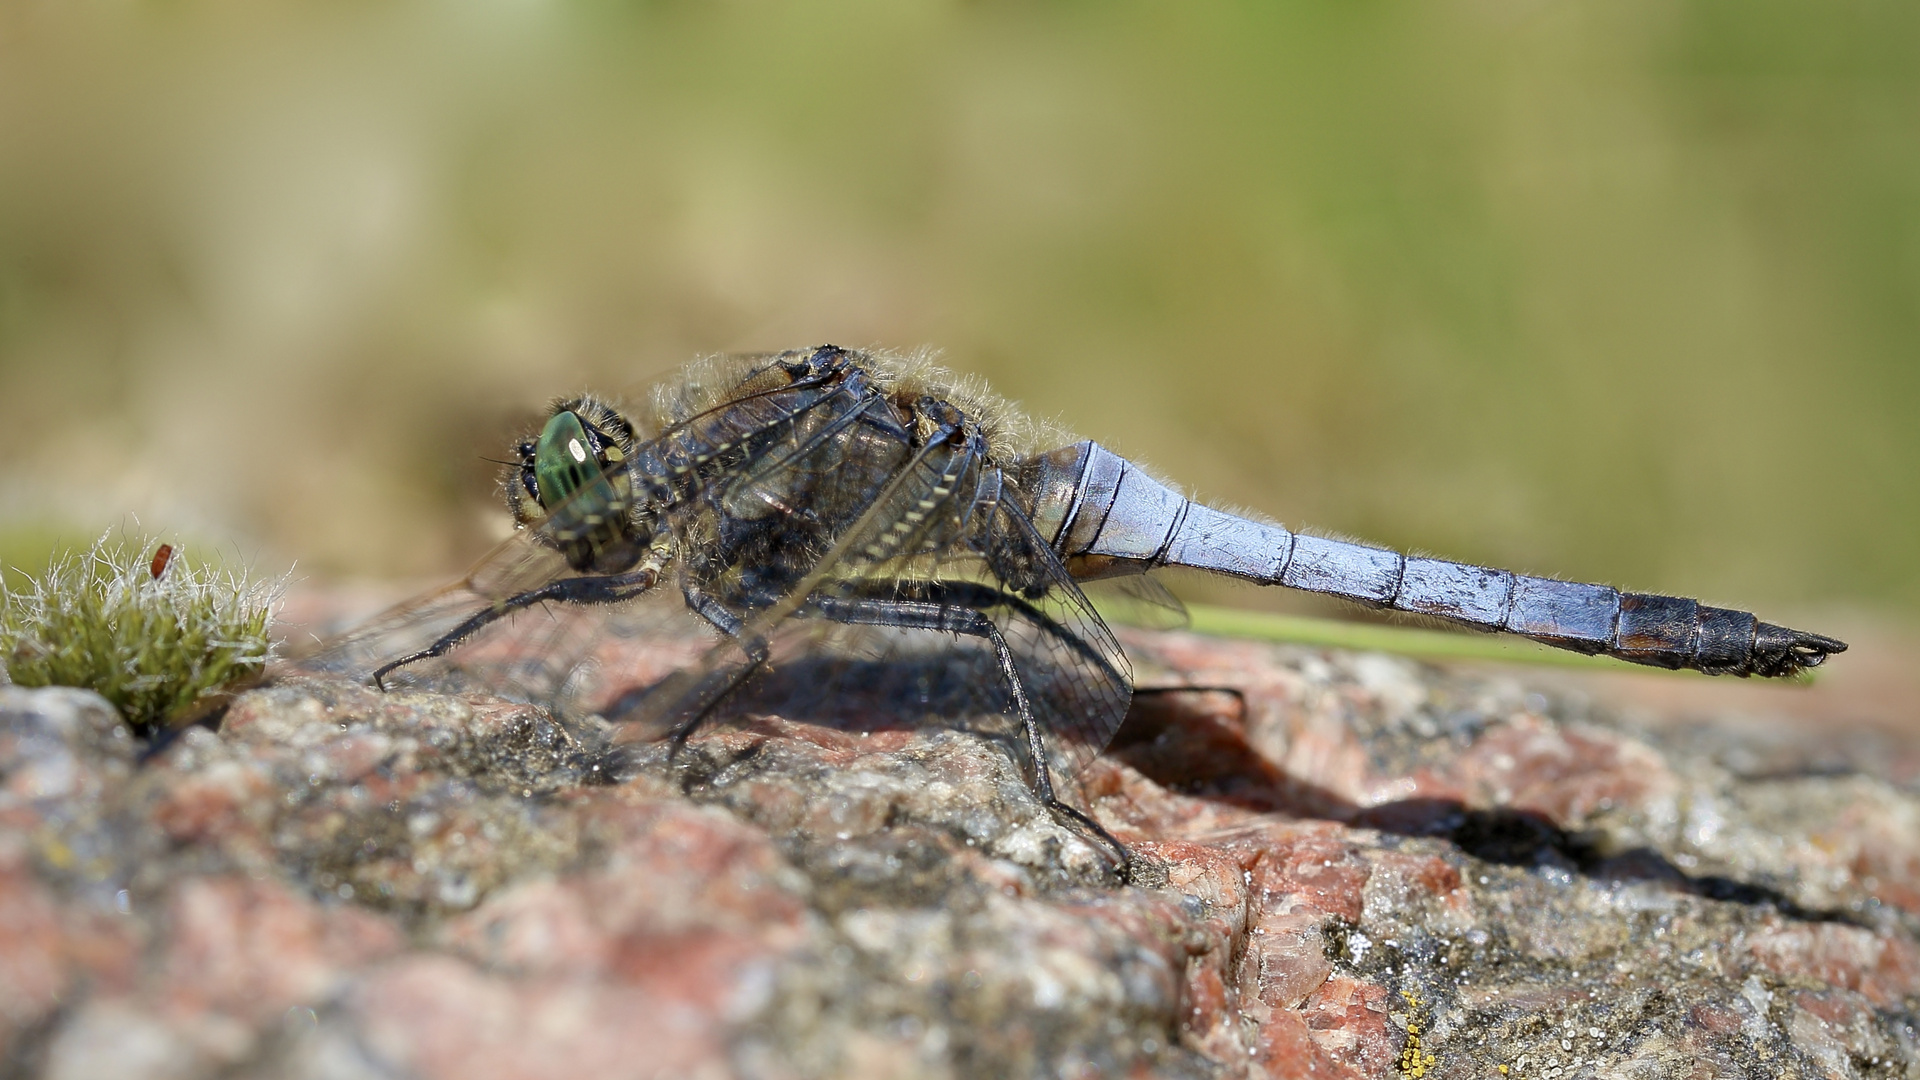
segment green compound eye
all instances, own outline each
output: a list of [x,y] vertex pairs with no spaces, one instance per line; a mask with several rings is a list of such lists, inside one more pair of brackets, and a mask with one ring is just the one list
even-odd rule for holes
[[604,465],[595,454],[585,428],[575,413],[563,410],[548,421],[538,441],[535,457],[535,474],[541,503],[549,511],[570,502],[576,491],[585,488],[591,489],[575,503],[591,518],[605,513],[616,500],[616,493],[603,475]]

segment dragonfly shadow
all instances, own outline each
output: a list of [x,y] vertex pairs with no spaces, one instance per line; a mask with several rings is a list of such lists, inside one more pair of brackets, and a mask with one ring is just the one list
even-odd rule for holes
[[[953,658],[930,654],[922,657],[873,660],[811,656],[796,658],[757,673],[713,706],[701,729],[773,716],[843,732],[870,733],[947,729],[970,732],[1004,746],[1008,753],[1025,758],[1016,727],[990,690],[997,687],[997,673],[980,671]],[[605,715],[618,716],[642,712],[650,697],[665,685],[657,683],[625,691],[606,706]]]
[[1242,718],[1246,704],[1236,690],[1180,687],[1138,688],[1129,711],[1107,752],[1169,790],[1260,812],[1346,820],[1358,809],[1322,787],[1289,774],[1247,741]]
[[1004,706],[982,688],[998,683],[998,679],[950,657],[930,656],[922,658],[872,661],[808,657],[756,675],[726,700],[719,714],[772,713],[791,719],[849,731],[911,730],[944,727],[972,730],[1007,729]]
[[1612,849],[1600,835],[1568,830],[1538,811],[1508,807],[1478,808],[1448,798],[1412,798],[1363,807],[1317,784],[1288,773],[1248,742],[1238,707],[1223,707],[1236,695],[1231,691],[1170,689],[1138,695],[1112,746],[1111,754],[1169,790],[1254,811],[1323,819],[1400,836],[1443,839],[1483,862],[1522,868],[1556,870],[1611,884],[1646,883],[1713,900],[1771,908],[1798,920],[1868,925],[1859,914],[1843,910],[1808,910],[1774,887],[1714,874],[1690,874],[1654,848]]

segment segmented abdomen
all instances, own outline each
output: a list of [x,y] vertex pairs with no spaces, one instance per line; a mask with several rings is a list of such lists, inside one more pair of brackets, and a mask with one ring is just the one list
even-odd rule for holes
[[1691,668],[1715,674],[1781,674],[1757,648],[1761,624],[1752,613],[1706,606],[1688,598],[1621,592],[1607,586],[1546,579],[1432,559],[1405,558],[1383,551],[1403,563],[1398,588],[1385,605],[1494,630],[1505,630],[1576,651],[1609,654],[1628,661],[1668,668]]
[[1292,533],[1285,528],[1228,514],[1185,499],[1125,460],[1089,441],[1041,456],[1026,465],[1036,497],[1034,517],[1075,572],[1088,577],[1139,572],[1166,565],[1196,568],[1441,618],[1483,629],[1519,634],[1558,647],[1667,668],[1691,668],[1714,674],[1782,676],[1816,665],[1847,646],[1838,640],[1761,622],[1748,612],[1711,607],[1680,597],[1620,592],[1608,586],[1555,580],[1399,553],[1366,545]]

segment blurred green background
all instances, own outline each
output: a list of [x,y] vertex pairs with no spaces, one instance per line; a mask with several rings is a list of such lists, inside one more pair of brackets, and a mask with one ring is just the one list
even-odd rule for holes
[[821,343],[943,348],[948,363],[1213,499],[1302,525],[1477,561],[1787,613],[1854,609],[1912,618],[1920,602],[1920,6],[1896,0],[1447,0],[1421,3],[609,2],[260,3],[120,2],[6,4],[0,20],[0,509],[9,559],[137,512],[145,526],[188,531],[317,579],[445,573],[501,535],[490,457],[554,394],[642,383],[698,354]]

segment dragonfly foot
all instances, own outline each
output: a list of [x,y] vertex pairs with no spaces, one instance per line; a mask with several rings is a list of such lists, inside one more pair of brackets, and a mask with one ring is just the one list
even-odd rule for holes
[[1071,819],[1096,839],[1113,861],[1119,885],[1131,884],[1133,877],[1133,863],[1131,855],[1127,847],[1088,814],[1057,799],[1049,799],[1046,803],[1049,809],[1060,815]]

